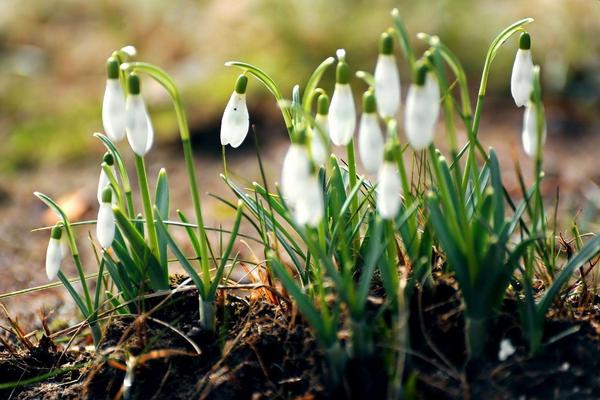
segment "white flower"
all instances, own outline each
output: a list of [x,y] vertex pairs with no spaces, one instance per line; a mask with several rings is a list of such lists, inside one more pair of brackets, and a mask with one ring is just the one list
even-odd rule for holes
[[327,160],[327,145],[325,144],[321,134],[316,128],[311,129],[311,150],[313,159],[316,164],[320,166],[325,164]]
[[102,119],[104,131],[113,142],[119,142],[125,137],[126,131],[126,105],[125,96],[119,80],[118,78],[116,79],[107,79],[102,108]]
[[102,248],[106,249],[110,247],[114,239],[116,226],[115,225],[115,218],[111,203],[112,199],[112,190],[108,187],[104,189],[102,196],[102,202],[100,205],[97,219],[96,232],[97,239]]
[[109,179],[107,175],[104,170],[105,169],[101,169],[99,178],[98,182],[97,195],[98,203],[101,204],[102,202],[102,194],[104,190],[108,185],[109,187]]
[[136,94],[130,93],[126,100],[127,122],[127,139],[133,151],[139,156],[143,156],[149,151],[152,146],[154,138],[154,133],[151,121],[142,96],[138,93]]
[[377,196],[377,211],[383,219],[391,219],[395,218],[399,211],[401,203],[401,181],[393,161],[385,161],[381,166],[378,173]]
[[375,84],[375,94],[377,102],[377,108],[382,117],[394,117],[397,113],[401,103],[401,91],[400,80],[395,58],[393,55],[379,54],[374,74]]
[[511,93],[514,99],[515,103],[518,107],[524,106],[528,103],[533,87],[533,69],[534,67],[531,54],[530,45],[530,36],[526,33],[522,33],[520,40],[520,47],[517,52],[513,66],[511,78]]
[[220,134],[221,144],[224,146],[228,144],[235,148],[239,147],[244,140],[249,130],[249,115],[246,103],[246,96],[245,94],[247,82],[247,77],[244,75],[240,75],[237,80],[235,89],[230,98],[226,106],[222,119]]
[[50,281],[54,279],[57,275],[60,269],[61,264],[62,260],[67,253],[63,251],[61,241],[62,231],[62,227],[58,226],[52,227],[51,236],[48,245],[46,255],[45,265],[46,271],[47,276]]
[[363,98],[364,111],[361,117],[359,128],[358,149],[361,162],[366,171],[370,173],[376,173],[383,160],[384,145],[383,134],[380,127],[377,115],[375,112],[375,98],[371,92],[367,91]]
[[503,339],[500,344],[499,352],[498,353],[498,357],[499,361],[503,362],[504,361],[515,353],[516,351],[515,347],[514,347],[509,339]]
[[334,145],[339,146],[346,146],[352,139],[356,125],[356,111],[351,88],[349,84],[350,72],[348,65],[345,61],[345,52],[341,49],[337,52],[339,60],[336,73],[336,82],[334,91],[329,109],[328,119],[329,131],[331,139]]
[[287,203],[292,206],[296,204],[297,200],[304,195],[303,191],[302,182],[306,181],[310,173],[310,160],[307,151],[306,146],[292,142],[285,156],[283,163],[282,170],[281,185],[282,193],[285,198]]
[[437,80],[433,75],[427,74],[423,71],[419,72],[424,76],[418,77],[417,82],[410,85],[406,102],[405,119],[405,132],[409,143],[414,150],[422,150],[431,144],[434,137],[436,124],[440,109],[439,102],[439,88],[437,84]]
[[[532,101],[528,101],[524,114],[522,136],[523,147],[526,154],[531,157],[535,157],[537,152],[537,145],[538,141],[537,134],[537,122],[536,109],[535,105]],[[545,144],[547,133],[547,129],[545,121],[542,118],[542,131],[541,144]]]
[[295,221],[300,225],[308,225],[315,228],[320,222],[324,215],[324,204],[322,187],[316,174],[311,174],[297,184],[301,189],[302,195],[298,197],[295,207],[294,214]]

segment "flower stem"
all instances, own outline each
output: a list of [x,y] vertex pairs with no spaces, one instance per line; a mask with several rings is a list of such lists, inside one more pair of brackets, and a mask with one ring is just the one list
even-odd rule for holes
[[[357,182],[356,167],[354,143],[352,139],[347,146],[348,167],[349,175],[349,190],[352,191],[355,186]],[[359,217],[357,213],[358,207],[358,196],[354,196],[351,202],[350,213],[353,217],[352,218],[352,227],[359,222]],[[358,253],[360,242],[360,235],[357,235],[354,239],[354,247]]]
[[135,157],[136,169],[144,211],[147,226],[147,230],[149,241],[149,245],[152,252],[159,261],[160,258],[158,253],[159,249],[156,228],[152,208],[146,171],[145,164],[143,157],[136,155]]

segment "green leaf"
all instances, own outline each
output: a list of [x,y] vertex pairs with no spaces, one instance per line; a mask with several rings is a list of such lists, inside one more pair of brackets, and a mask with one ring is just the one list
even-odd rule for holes
[[324,72],[332,65],[336,62],[334,57],[328,57],[316,68],[310,77],[306,85],[302,99],[302,108],[306,111],[304,112],[310,113],[316,89]]
[[[164,168],[159,171],[156,187],[155,201],[156,207],[156,211],[163,221],[169,219],[169,191],[167,175]],[[166,275],[168,275],[168,264],[166,251],[167,249],[167,240],[160,232],[158,235],[158,240],[160,259],[160,263]]]

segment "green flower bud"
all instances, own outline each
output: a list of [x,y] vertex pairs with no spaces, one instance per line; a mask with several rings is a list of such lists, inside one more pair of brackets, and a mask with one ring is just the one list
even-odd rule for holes
[[60,240],[62,235],[62,225],[57,224],[57,225],[54,226],[51,231],[51,238],[53,239]]
[[327,94],[322,94],[318,97],[317,106],[317,113],[321,115],[326,115],[328,114],[329,106],[329,98]]
[[109,166],[113,166],[114,164],[114,159],[113,155],[109,152],[106,152],[103,156],[103,162],[107,164]]
[[235,87],[235,92],[239,94],[244,94],[246,91],[248,80],[247,76],[243,74],[241,74],[237,79]]
[[531,38],[528,32],[524,32],[520,35],[519,42],[519,48],[523,50],[529,50],[531,47]]
[[128,77],[127,83],[128,93],[131,95],[139,95],[141,90],[140,85],[140,80],[138,75],[134,74],[130,74]]
[[363,111],[366,113],[375,113],[376,111],[376,103],[375,96],[372,90],[368,90],[364,92],[363,97]]
[[110,57],[107,61],[106,65],[107,69],[107,75],[108,79],[118,79],[119,77],[119,63],[117,59],[113,57]]
[[381,34],[379,42],[379,53],[381,54],[388,55],[393,54],[393,49],[394,45],[393,38],[388,32],[385,32]]

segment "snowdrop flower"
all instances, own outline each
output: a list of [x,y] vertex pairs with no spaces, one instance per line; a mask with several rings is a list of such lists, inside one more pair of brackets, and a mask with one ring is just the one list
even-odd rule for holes
[[104,131],[113,142],[121,141],[125,137],[126,131],[126,123],[125,96],[119,78],[119,62],[112,57],[107,60],[107,79],[102,108],[102,119]]
[[384,157],[384,161],[380,167],[378,173],[377,196],[376,206],[378,212],[383,219],[394,219],[399,211],[401,203],[401,182],[397,170],[394,158],[394,148],[391,143],[386,146]]
[[151,121],[144,102],[143,98],[140,93],[140,80],[137,75],[131,74],[128,78],[128,96],[126,102],[126,131],[128,141],[134,153],[141,157],[145,155],[151,148],[154,140],[154,133]]
[[439,115],[439,87],[437,87],[437,80],[433,74],[428,74],[427,66],[422,64],[417,71],[416,81],[410,85],[407,97],[405,115],[405,132],[409,143],[414,150],[422,150],[431,144],[434,138],[436,121]]
[[356,112],[351,88],[349,83],[350,77],[350,70],[348,65],[345,60],[345,52],[342,48],[337,51],[338,63],[336,73],[336,83],[329,110],[328,121],[330,137],[334,145],[339,146],[346,146],[352,139],[356,124]]
[[46,269],[46,273],[49,281],[55,279],[60,269],[61,263],[66,254],[66,253],[62,248],[61,240],[62,234],[62,226],[57,224],[52,229],[50,238],[47,249],[45,265]]
[[304,137],[304,142],[296,143],[292,143],[289,148],[284,159],[282,168],[281,185],[282,193],[289,205],[294,206],[298,199],[306,195],[302,183],[305,182],[310,174],[310,158],[305,143],[306,138]]
[[371,90],[364,92],[363,99],[363,113],[361,117],[359,128],[358,149],[361,162],[366,171],[370,173],[376,173],[383,160],[384,144],[383,135],[376,112],[376,105],[375,96]]
[[[103,168],[101,168],[100,174],[98,182],[97,195],[98,203],[102,205],[102,195],[105,188],[110,185],[109,179]],[[111,153],[106,152],[103,157],[103,163],[106,163],[114,172],[114,159]]]
[[316,127],[312,130],[311,145],[312,156],[315,163],[320,166],[326,163],[328,155],[328,120],[329,98],[326,94],[321,94],[318,99],[317,104],[317,113],[315,117],[315,121],[321,129],[321,131],[326,135],[323,135],[318,131]]
[[316,171],[312,171],[303,181],[298,182],[298,186],[301,186],[302,195],[297,198],[297,200],[294,211],[294,220],[300,225],[307,225],[315,228],[320,222],[324,215],[324,208],[323,191],[317,175]]
[[240,75],[236,82],[235,89],[230,98],[226,106],[222,119],[220,134],[221,144],[224,146],[229,144],[234,148],[239,147],[244,140],[249,130],[249,115],[246,103],[246,91],[248,79],[245,75]]
[[[522,140],[525,153],[531,157],[536,157],[538,140],[538,129],[536,109],[535,103],[530,99],[525,109],[523,121]],[[542,126],[541,139],[540,143],[543,145],[545,143],[547,134],[547,127],[544,119],[542,116]]]
[[390,118],[395,116],[399,109],[401,102],[401,87],[399,74],[395,58],[393,54],[393,38],[389,33],[385,32],[381,36],[379,44],[379,54],[376,65],[374,74],[375,86],[375,96],[378,110],[380,115],[384,118]]
[[110,247],[114,239],[115,233],[115,219],[112,207],[112,191],[110,187],[106,187],[102,194],[102,202],[99,209],[96,227],[96,233],[97,239],[103,249],[106,249]]
[[519,48],[516,55],[512,71],[511,80],[511,93],[515,102],[518,107],[525,106],[529,100],[530,95],[533,89],[533,65],[531,53],[531,39],[529,34],[525,32],[521,34],[519,41]]
[[515,347],[514,347],[509,339],[503,339],[500,344],[499,352],[498,353],[498,357],[499,361],[503,362],[504,361],[514,354],[516,351]]

